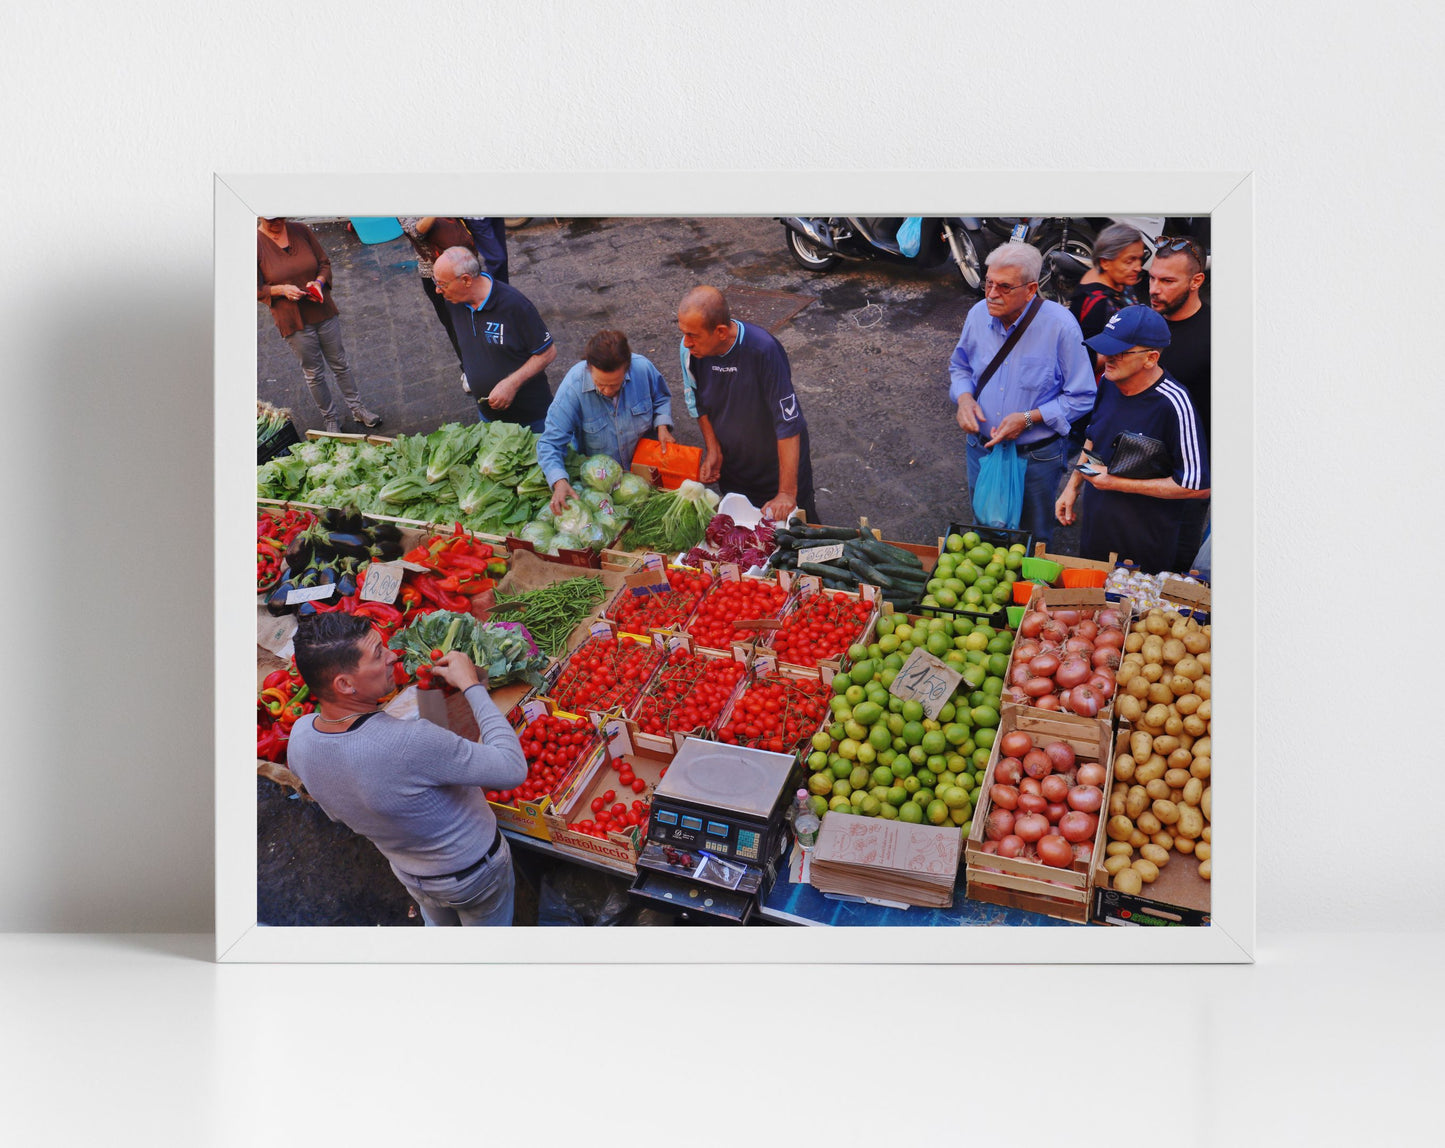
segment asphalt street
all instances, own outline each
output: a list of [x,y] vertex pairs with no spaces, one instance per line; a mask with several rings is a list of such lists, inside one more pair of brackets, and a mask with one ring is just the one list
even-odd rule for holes
[[[700,446],[701,437],[683,402],[675,304],[690,287],[708,283],[731,295],[735,316],[769,325],[786,350],[809,427],[819,515],[830,524],[852,523],[862,514],[889,539],[931,544],[950,522],[971,520],[963,462],[964,442],[948,398],[947,362],[969,307],[979,298],[951,268],[932,272],[899,265],[846,263],[823,275],[803,270],[790,261],[781,224],[768,218],[689,218],[536,219],[508,233],[510,282],[536,304],[559,348],[548,378],[554,390],[593,332],[616,327],[664,373],[674,393],[675,432],[680,441]],[[459,386],[457,359],[421,288],[414,253],[404,238],[368,247],[342,221],[312,224],[331,260],[346,349],[365,404],[385,417],[376,434],[424,433],[447,421],[471,421],[476,407]],[[295,359],[264,309],[258,307],[258,397],[291,409],[301,430],[323,425]],[[1076,553],[1077,526],[1056,529],[1051,550]],[[783,292],[813,300],[776,328],[772,323],[802,302],[751,293]]]

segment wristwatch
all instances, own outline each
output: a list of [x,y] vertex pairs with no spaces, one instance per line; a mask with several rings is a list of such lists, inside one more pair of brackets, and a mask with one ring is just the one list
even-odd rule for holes
[[1034,422],[1032,415],[1031,410],[1024,411],[1024,430],[1026,431],[1031,428]]

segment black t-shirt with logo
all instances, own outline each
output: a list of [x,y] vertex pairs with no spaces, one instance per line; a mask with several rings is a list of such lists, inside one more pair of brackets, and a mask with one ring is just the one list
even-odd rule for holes
[[812,506],[813,486],[807,425],[791,380],[790,365],[784,350],[774,337],[760,326],[738,322],[736,342],[726,354],[703,358],[693,356],[689,364],[695,380],[698,413],[709,417],[722,450],[723,460],[719,485],[723,491],[741,493],[759,507],[778,493],[779,473],[777,440],[801,436],[797,503],[806,509]]
[[483,401],[497,383],[552,344],[553,339],[535,306],[519,290],[493,279],[488,299],[478,311],[464,304],[449,303],[462,358],[463,371],[486,419],[526,424],[545,418],[551,403],[551,392],[544,370],[523,383],[509,407],[496,411]]

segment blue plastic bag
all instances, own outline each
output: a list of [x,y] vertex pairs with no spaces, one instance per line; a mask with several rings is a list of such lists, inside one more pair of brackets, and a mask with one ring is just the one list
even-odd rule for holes
[[920,250],[921,238],[921,217],[910,217],[905,219],[898,231],[896,237],[901,252],[910,258],[916,256]]
[[977,487],[973,494],[973,507],[976,522],[981,525],[1010,529],[1018,528],[1023,505],[1025,469],[1028,461],[1027,457],[1019,455],[1013,441],[1006,441],[991,449],[985,456],[979,470]]

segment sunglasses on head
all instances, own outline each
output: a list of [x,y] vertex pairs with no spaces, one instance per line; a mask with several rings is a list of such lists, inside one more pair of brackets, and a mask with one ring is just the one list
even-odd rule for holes
[[1185,251],[1190,251],[1202,266],[1204,259],[1202,249],[1196,240],[1189,237],[1172,237],[1165,235],[1156,236],[1154,240],[1156,252],[1173,253]]

